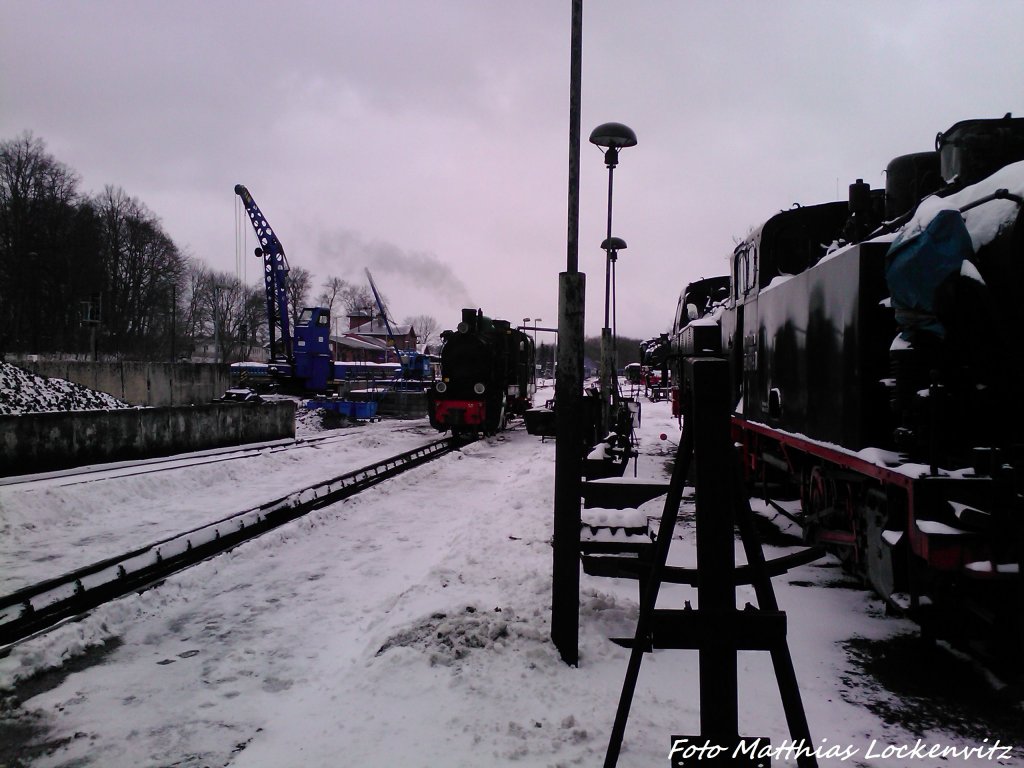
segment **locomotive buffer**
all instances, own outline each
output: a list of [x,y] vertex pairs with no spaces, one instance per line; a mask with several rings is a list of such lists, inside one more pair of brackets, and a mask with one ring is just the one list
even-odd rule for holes
[[[645,581],[634,639],[616,641],[632,649],[605,760],[605,768],[616,766],[644,651],[655,649],[689,649],[699,651],[700,736],[672,736],[670,758],[677,768],[710,768],[714,766],[767,765],[771,760],[757,754],[769,745],[767,739],[738,736],[737,651],[742,650],[769,650],[799,767],[811,768],[817,765],[786,636],[786,615],[779,610],[770,578],[821,556],[823,551],[816,547],[766,563],[754,526],[753,515],[743,485],[742,471],[730,439],[728,361],[711,358],[692,358],[685,361],[683,386],[685,402],[683,429],[648,577]],[[697,569],[665,566],[691,459],[695,460]],[[697,587],[699,609],[655,609],[662,582],[690,584]],[[736,610],[735,585],[750,583],[754,588],[759,606]],[[734,533],[739,529],[748,565],[737,569],[735,564]]]

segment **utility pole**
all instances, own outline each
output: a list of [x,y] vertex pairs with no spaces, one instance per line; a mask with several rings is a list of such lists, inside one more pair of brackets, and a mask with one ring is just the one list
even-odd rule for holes
[[556,428],[551,637],[562,659],[568,665],[578,664],[579,618],[579,543],[582,457],[583,377],[583,348],[585,305],[585,275],[579,272],[578,261],[581,84],[582,60],[582,0],[571,0],[569,167],[567,246],[567,270],[559,275],[558,360],[555,393]]

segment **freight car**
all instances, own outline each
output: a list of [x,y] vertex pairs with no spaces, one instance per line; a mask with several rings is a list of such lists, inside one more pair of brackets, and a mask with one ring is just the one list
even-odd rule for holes
[[492,434],[505,428],[507,420],[514,416],[521,416],[531,407],[535,386],[534,344],[530,336],[512,327],[509,322],[486,317],[480,310],[464,309],[457,330],[445,330],[441,335],[443,343],[440,354],[440,377],[428,391],[428,413],[431,425],[439,431],[451,431],[453,435]]
[[[402,366],[398,363],[382,363],[355,361],[335,361],[332,365],[333,374],[329,382],[331,390],[342,382],[381,382],[390,384],[400,377]],[[266,392],[275,391],[278,383],[272,374],[269,362],[237,362],[230,365],[229,374],[232,387],[246,387],[258,392]]]
[[1024,648],[1024,502],[1024,347],[1011,335],[1024,325],[1024,304],[1019,295],[1024,266],[1024,118],[962,121],[936,137],[936,151],[902,156],[889,163],[885,190],[872,190],[860,180],[850,186],[849,200],[783,210],[754,231],[733,250],[731,275],[690,285],[679,302],[671,341],[674,360],[709,353],[729,358],[734,413],[732,423],[747,477],[780,510],[794,515],[808,541],[827,544],[893,606],[910,609],[924,626],[956,635],[985,626],[984,636],[1019,659]]

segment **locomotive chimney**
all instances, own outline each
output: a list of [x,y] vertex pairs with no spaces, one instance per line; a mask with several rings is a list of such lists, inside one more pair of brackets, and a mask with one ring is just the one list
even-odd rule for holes
[[861,179],[857,179],[855,183],[849,185],[849,210],[851,214],[858,216],[866,216],[870,215],[872,208],[871,194],[870,185],[866,183]]

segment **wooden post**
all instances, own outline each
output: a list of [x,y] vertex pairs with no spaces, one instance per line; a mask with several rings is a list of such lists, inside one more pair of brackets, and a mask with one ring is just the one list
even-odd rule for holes
[[[719,359],[697,358],[686,362],[696,404],[692,411],[695,452],[694,457],[696,500],[695,514],[697,565],[699,574],[698,599],[700,613],[711,627],[725,627],[736,610],[734,578],[735,563],[734,542],[735,520],[732,487],[733,475],[729,470],[731,459],[728,365]],[[701,735],[725,744],[738,738],[737,679],[737,650],[724,635],[722,641],[700,648],[699,675]]]

